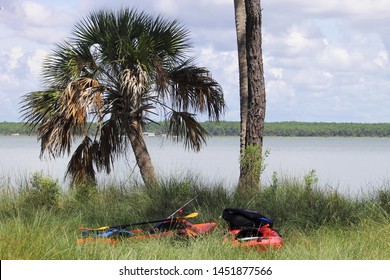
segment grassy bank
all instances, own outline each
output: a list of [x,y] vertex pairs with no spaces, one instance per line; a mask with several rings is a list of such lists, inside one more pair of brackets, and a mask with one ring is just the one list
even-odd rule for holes
[[[0,259],[201,259],[390,259],[390,252],[384,248],[390,244],[390,190],[386,186],[360,199],[347,198],[333,191],[327,192],[310,185],[306,177],[302,181],[285,179],[275,180],[272,185],[264,186],[256,196],[240,197],[225,190],[222,185],[211,185],[198,178],[171,178],[164,180],[159,188],[148,188],[135,184],[120,187],[113,185],[102,186],[96,191],[86,188],[67,192],[61,191],[58,182],[41,174],[35,174],[28,183],[14,191],[5,186],[1,186],[0,203]],[[195,222],[215,221],[219,225],[212,235],[190,240],[176,240],[169,238],[162,240],[126,240],[116,245],[96,243],[77,245],[76,240],[80,235],[78,228],[82,226],[94,227],[132,222],[166,217],[194,196],[198,198],[184,209],[185,213],[198,212],[199,216],[190,221]],[[227,224],[221,217],[222,210],[227,207],[242,207],[256,210],[274,220],[275,227],[286,240],[283,250],[261,253],[236,248],[223,242],[223,233]]]

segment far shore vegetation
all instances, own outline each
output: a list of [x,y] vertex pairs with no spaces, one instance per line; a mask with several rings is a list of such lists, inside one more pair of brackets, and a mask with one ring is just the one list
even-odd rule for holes
[[[286,121],[282,122],[265,122],[265,136],[290,137],[390,137],[390,123],[352,123],[342,122],[338,123],[334,122],[307,122]],[[209,122],[205,121],[200,123],[205,130],[212,136],[240,136],[240,121],[231,121]],[[35,132],[30,130],[30,127],[23,122],[0,122],[0,135],[35,135]],[[161,122],[151,123],[146,126],[146,132],[154,133],[156,135],[163,135],[166,131],[166,126]]]

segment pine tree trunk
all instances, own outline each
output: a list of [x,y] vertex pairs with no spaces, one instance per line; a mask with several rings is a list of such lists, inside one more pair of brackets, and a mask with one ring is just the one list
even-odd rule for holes
[[266,99],[265,101],[265,86],[263,69],[262,50],[261,15],[260,0],[245,0],[246,14],[246,49],[248,73],[248,109],[245,144],[245,149],[244,153],[241,157],[241,170],[239,186],[241,189],[248,188],[259,188],[260,184],[260,178],[262,167],[262,151],[264,128]]
[[236,31],[237,39],[238,61],[239,67],[239,84],[240,106],[240,154],[242,154],[244,150],[245,146],[246,128],[247,123],[248,95],[248,85],[246,51],[246,34],[245,25],[246,17],[245,4],[245,0],[234,0],[235,18]]

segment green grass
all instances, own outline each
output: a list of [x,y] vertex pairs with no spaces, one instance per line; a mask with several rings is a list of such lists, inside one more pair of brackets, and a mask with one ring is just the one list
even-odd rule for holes
[[[34,174],[26,185],[15,190],[2,184],[0,195],[0,259],[18,260],[22,259],[47,260],[91,259],[116,260],[126,259],[151,260],[162,260],[191,259],[195,260],[252,259],[293,260],[311,259],[316,260],[369,259],[367,260],[390,259],[390,253],[387,249],[390,244],[390,191],[387,185],[361,198],[348,198],[334,191],[324,191],[311,184],[307,184],[308,180],[286,179],[275,180],[271,186],[263,186],[259,193],[249,196],[232,194],[219,184],[211,185],[200,178],[190,177],[165,179],[159,187],[145,187],[141,184],[134,184],[127,186],[105,185],[96,190],[88,188],[64,192],[56,181],[41,174]],[[75,242],[80,236],[79,226],[94,227],[161,218],[167,216],[196,195],[197,199],[185,208],[185,213],[198,212],[199,216],[190,221],[195,222],[215,221],[219,225],[211,235],[189,240],[179,240],[172,238],[157,240],[124,240],[114,245],[96,242],[80,245]],[[224,230],[227,224],[220,216],[225,207],[240,207],[254,209],[274,220],[275,227],[285,239],[285,245],[281,250],[262,253],[235,247],[223,241]]]

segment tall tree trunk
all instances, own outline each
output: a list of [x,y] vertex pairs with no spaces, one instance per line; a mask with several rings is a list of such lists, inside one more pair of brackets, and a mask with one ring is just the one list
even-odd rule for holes
[[146,185],[154,184],[158,183],[157,175],[153,165],[145,142],[143,137],[141,125],[139,121],[133,121],[132,126],[134,129],[134,131],[128,133],[128,134],[135,157],[138,166],[140,170],[141,177]]
[[241,156],[242,174],[240,174],[240,183],[241,189],[245,185],[251,189],[260,187],[260,176],[262,168],[262,151],[264,128],[266,102],[265,95],[265,86],[263,69],[262,50],[261,17],[261,9],[259,0],[245,0],[246,16],[246,49],[248,73],[248,111],[244,155]]
[[247,69],[246,46],[246,36],[245,23],[246,19],[245,0],[234,0],[235,17],[235,21],[237,40],[238,59],[239,69],[239,84],[240,106],[240,124],[241,128],[240,133],[240,154],[244,153],[245,143],[246,131],[248,107],[248,82]]

